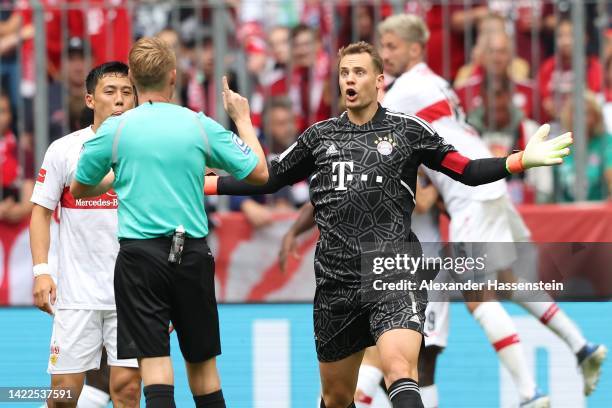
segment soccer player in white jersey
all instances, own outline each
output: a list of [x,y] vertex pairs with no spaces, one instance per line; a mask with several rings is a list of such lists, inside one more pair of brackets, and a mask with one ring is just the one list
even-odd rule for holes
[[[48,368],[52,389],[71,389],[71,400],[61,402],[47,401],[50,407],[75,407],[83,385],[86,371],[99,368],[102,348],[106,349],[111,370],[110,381],[111,398],[115,407],[138,407],[140,399],[140,378],[136,359],[122,360],[117,359],[117,318],[113,288],[114,266],[118,250],[117,231],[117,200],[112,190],[95,198],[76,199],[70,194],[69,189],[83,143],[95,136],[95,131],[107,117],[121,114],[134,107],[136,98],[126,64],[119,62],[109,62],[95,68],[87,75],[85,103],[94,111],[93,125],[60,138],[49,146],[39,173],[31,201],[35,204],[30,222],[30,242],[35,280],[33,291],[36,307],[54,316]],[[61,208],[58,254],[57,286],[52,278],[48,263],[51,217],[58,204]]]
[[[426,25],[419,17],[412,15],[397,15],[388,18],[379,25],[381,45],[381,54],[385,63],[385,70],[397,78],[384,97],[382,105],[388,108],[417,116],[428,121],[443,138],[471,158],[491,157],[490,153],[476,132],[466,123],[457,97],[447,81],[432,72],[423,60],[425,48],[429,35]],[[455,182],[449,178],[426,169],[426,173],[442,196],[451,218],[449,237],[453,242],[510,242],[529,241],[530,233],[509,199],[505,182],[501,181],[475,187],[469,187]],[[509,369],[519,390],[521,402],[525,406],[546,406],[546,397],[538,397],[532,374],[528,371],[513,321],[497,301],[467,302],[468,308],[482,327],[495,348],[502,363]],[[517,302],[565,341],[576,355],[584,375],[584,391],[588,396],[593,390],[599,376],[600,367],[606,353],[606,346],[589,344],[576,326],[548,295],[544,293],[548,301],[530,302],[521,301]],[[500,260],[499,267],[508,267],[514,259]]]

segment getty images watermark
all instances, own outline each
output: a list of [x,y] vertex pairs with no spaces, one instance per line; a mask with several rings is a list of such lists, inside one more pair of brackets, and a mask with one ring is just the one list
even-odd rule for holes
[[[477,291],[490,290],[498,292],[503,291],[563,291],[564,283],[553,280],[549,282],[541,281],[532,282],[526,281],[505,281],[498,278],[496,273],[487,270],[487,265],[492,263],[487,261],[487,254],[480,256],[427,256],[423,255],[416,257],[406,254],[396,254],[392,256],[378,256],[372,258],[371,271],[375,278],[368,280],[373,291],[415,291],[419,290],[436,291]],[[417,279],[417,273],[427,276],[434,275],[440,271],[448,272],[452,279],[448,281],[440,281],[432,279]]]

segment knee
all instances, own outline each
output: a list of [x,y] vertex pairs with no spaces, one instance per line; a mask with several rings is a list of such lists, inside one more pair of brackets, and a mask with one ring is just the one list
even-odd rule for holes
[[323,390],[322,396],[324,403],[324,408],[346,408],[353,402],[354,394],[351,390],[333,387],[327,390]]
[[400,379],[406,378],[410,378],[416,381],[418,380],[418,376],[417,363],[408,361],[404,358],[398,356],[397,358],[392,359],[392,361],[385,365],[384,370],[383,370],[386,383],[389,385]]
[[140,379],[138,375],[134,375],[127,378],[123,378],[122,381],[111,381],[111,396],[115,406],[126,407],[137,407],[140,401],[141,387]]

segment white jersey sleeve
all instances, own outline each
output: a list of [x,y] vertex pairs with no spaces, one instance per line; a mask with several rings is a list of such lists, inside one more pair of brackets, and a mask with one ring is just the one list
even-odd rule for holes
[[37,177],[31,200],[31,202],[42,206],[50,210],[55,210],[60,200],[67,181],[66,176],[65,160],[62,155],[61,144],[56,141],[50,145],[46,153],[40,170]]

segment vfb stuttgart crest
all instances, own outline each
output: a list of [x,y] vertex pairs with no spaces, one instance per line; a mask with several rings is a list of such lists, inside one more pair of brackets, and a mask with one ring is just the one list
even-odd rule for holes
[[59,356],[60,350],[60,349],[55,340],[50,348],[50,357],[49,359],[51,364],[54,365],[57,363],[57,360]]
[[384,156],[390,155],[392,153],[393,149],[396,145],[396,143],[391,135],[389,135],[381,138],[382,137],[377,137],[375,141],[376,146],[379,153]]

